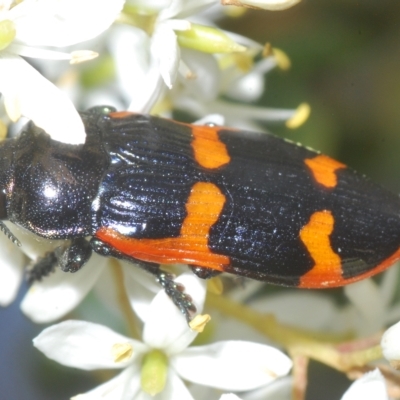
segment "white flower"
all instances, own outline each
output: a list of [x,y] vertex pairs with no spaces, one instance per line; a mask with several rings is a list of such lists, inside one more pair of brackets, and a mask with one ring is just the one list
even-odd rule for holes
[[302,0],[221,0],[222,5],[230,5],[239,6],[257,9],[262,9],[275,11],[279,10],[283,10],[291,7],[295,5]]
[[375,369],[374,371],[367,373],[360,378],[355,381],[345,393],[340,400],[390,400],[387,393],[385,381],[382,375],[378,369]]
[[[55,271],[44,277],[39,281],[34,281],[21,302],[21,309],[26,316],[36,323],[48,323],[59,319],[78,306],[91,289],[95,289],[98,298],[112,307],[118,302],[118,295],[111,263],[117,263],[122,268],[123,276],[123,285],[125,285],[127,294],[133,306],[140,316],[146,313],[148,304],[160,288],[154,276],[142,270],[133,263],[114,260],[111,262],[109,258],[103,257],[93,253],[91,259],[78,271],[74,273],[64,272],[56,266]],[[35,235],[26,230],[8,222],[6,224],[17,237],[22,244],[20,249],[13,243],[0,231],[0,241],[2,252],[0,263],[0,306],[7,306],[14,300],[20,285],[28,260],[26,256],[34,262],[48,251],[52,251],[58,246],[64,244],[62,240],[51,240],[40,239]]]
[[[87,322],[77,321],[67,321],[46,329],[34,340],[34,345],[48,357],[65,365],[88,370],[102,368],[125,368],[120,374],[89,392],[75,397],[80,400],[101,398],[106,399],[150,399],[149,392],[153,394],[159,393],[157,399],[193,399],[182,380],[231,391],[250,390],[274,381],[278,377],[288,374],[292,364],[290,360],[279,351],[271,347],[253,343],[238,341],[227,341],[199,347],[188,347],[197,334],[188,328],[186,321],[164,292],[160,290],[149,307],[143,330],[143,343],[121,335],[103,326]],[[191,274],[184,274],[177,279],[192,297],[198,309],[201,309],[205,293],[204,284]]]
[[[183,76],[178,77],[180,85],[176,85],[170,94],[170,99],[175,109],[185,111],[198,118],[211,113],[217,113],[225,116],[225,125],[246,130],[261,130],[256,121],[277,122],[284,122],[291,127],[297,127],[307,119],[310,111],[308,105],[302,105],[297,109],[276,109],[256,106],[251,104],[243,104],[243,102],[251,103],[257,101],[263,93],[265,86],[266,74],[279,65],[278,58],[285,57],[279,50],[276,55],[272,55],[257,62],[246,72],[240,69],[236,63],[228,63],[227,67],[221,68],[219,64],[223,64],[223,60],[219,62],[213,55],[203,53],[185,48],[182,52],[182,58],[194,77],[189,79]],[[238,42],[239,37],[234,36]],[[226,101],[227,98],[234,101]]]
[[397,288],[398,277],[400,272],[398,266],[391,266],[382,276],[382,280],[378,283],[372,279],[366,279],[344,287],[344,293],[350,301],[350,305],[344,308],[341,312],[340,319],[336,322],[342,326],[355,331],[360,336],[372,335],[400,318],[400,308],[398,304],[392,304]]
[[400,369],[400,321],[385,331],[382,337],[381,342],[382,351],[384,356],[390,363],[395,369]]
[[74,273],[67,273],[58,268],[48,276],[44,277],[41,281],[34,282],[23,299],[20,306],[23,313],[36,323],[47,323],[59,319],[75,308],[83,299],[101,276],[106,265],[107,259],[98,255],[94,254],[86,265],[80,270]]
[[[21,303],[21,309],[30,319],[38,323],[44,323],[54,321],[74,309],[82,300],[100,277],[106,263],[107,259],[94,254],[89,262],[81,270],[74,274],[62,272],[58,267],[48,276],[43,277],[41,281],[37,281],[32,284]],[[35,262],[47,252],[53,250],[64,241],[39,239],[33,234],[8,222],[8,226],[23,245],[20,249],[13,243],[0,231],[0,239],[2,252],[0,266],[0,305],[5,306],[9,304],[14,300],[28,263],[28,257]]]
[[334,303],[328,293],[294,289],[286,289],[275,294],[259,297],[255,300],[250,300],[259,289],[262,283],[249,281],[245,289],[238,288],[231,295],[237,301],[247,303],[256,310],[266,314],[273,313],[281,323],[290,325],[309,330],[335,332],[354,332],[359,337],[374,334],[400,318],[400,306],[391,304],[395,295],[397,287],[397,279],[400,272],[398,267],[394,266],[384,273],[380,282],[378,283],[372,279],[363,280],[344,287],[344,294],[349,298],[349,304],[339,307]]
[[64,272],[58,268],[48,276],[44,277],[41,281],[37,281],[32,284],[21,303],[21,311],[35,323],[48,323],[61,318],[77,307],[92,289],[94,289],[98,299],[103,302],[106,307],[118,309],[118,290],[124,289],[116,286],[112,262],[117,263],[122,270],[123,285],[131,303],[139,317],[144,317],[147,312],[148,305],[160,287],[157,283],[154,276],[142,270],[134,264],[127,262],[111,261],[107,258],[93,253],[91,259],[78,271],[74,273]]
[[[254,130],[260,129],[253,121],[284,121],[290,127],[298,127],[309,115],[309,106],[303,106],[300,110],[264,108],[233,103],[220,99],[223,97],[246,102],[258,101],[264,90],[265,74],[278,65],[285,69],[289,67],[290,62],[283,52],[273,49],[273,55],[258,62],[250,69],[254,56],[263,50],[263,46],[245,37],[218,29],[213,22],[197,14],[213,4],[211,0],[194,1],[190,0],[166,0],[162,2],[151,1],[146,8],[155,14],[155,22],[148,31],[127,25],[114,28],[109,41],[111,51],[116,62],[117,74],[120,89],[129,105],[127,109],[137,112],[150,112],[158,100],[156,111],[170,118],[172,109],[177,109],[188,112],[198,119],[208,114],[217,113],[225,117],[227,125]],[[140,9],[143,3],[137,0],[129,3]],[[246,49],[242,57],[238,55]],[[201,24],[194,24],[193,20]],[[220,39],[222,44],[218,47]]]
[[288,400],[292,398],[293,386],[293,381],[292,377],[288,376],[277,380],[270,385],[262,387],[258,389],[241,394],[242,400],[257,400],[261,399],[266,400]]
[[116,66],[121,88],[126,98],[131,103],[127,109],[138,112],[149,112],[155,103],[162,95],[167,87],[171,90],[178,74],[178,70],[185,67],[181,61],[181,49],[178,43],[176,32],[190,30],[192,25],[187,18],[213,5],[216,0],[167,0],[163,1],[151,0],[145,2],[138,0],[134,0],[127,3],[137,8],[144,7],[144,10],[151,10],[156,16],[150,32],[137,28],[125,26],[114,29],[110,42],[110,49],[116,61]]
[[231,393],[227,394],[225,394],[220,397],[220,400],[242,400],[239,397]]
[[11,119],[15,121],[22,115],[32,120],[51,135],[53,139],[75,144],[84,142],[85,134],[82,122],[71,101],[51,83],[19,56],[47,59],[66,59],[72,62],[78,62],[82,59],[87,59],[93,56],[93,52],[87,52],[63,53],[45,49],[35,46],[45,46],[60,47],[69,46],[93,38],[109,27],[121,10],[124,0],[25,0],[13,6],[12,0],[2,0],[0,6],[0,90],[5,100],[6,109]]

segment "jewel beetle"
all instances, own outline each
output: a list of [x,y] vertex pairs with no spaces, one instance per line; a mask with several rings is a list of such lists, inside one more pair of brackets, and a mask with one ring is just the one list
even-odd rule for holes
[[[216,126],[196,126],[146,115],[115,111],[106,107],[98,107],[81,114],[87,133],[86,143],[79,145],[69,145],[55,141],[31,122],[19,137],[6,140],[0,144],[0,219],[10,221],[46,239],[69,239],[68,245],[57,249],[40,260],[31,272],[32,279],[39,279],[58,264],[64,271],[77,271],[87,262],[93,251],[103,255],[132,261],[156,275],[158,280],[187,318],[191,318],[195,310],[188,295],[180,293],[185,289],[173,283],[173,277],[159,270],[160,264],[183,263],[190,265],[198,277],[207,278],[221,272],[226,272],[276,284],[305,288],[324,288],[344,285],[373,275],[385,269],[400,258],[400,199],[338,161],[309,149],[269,134],[249,132]],[[15,243],[19,241],[2,222],[1,228]]]

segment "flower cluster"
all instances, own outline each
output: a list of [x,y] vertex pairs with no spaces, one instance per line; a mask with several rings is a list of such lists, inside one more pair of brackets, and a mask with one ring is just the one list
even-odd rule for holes
[[[306,103],[294,109],[273,109],[254,105],[264,93],[266,74],[275,68],[289,69],[290,61],[283,51],[219,28],[217,22],[224,13],[224,6],[283,11],[301,0],[223,0],[221,5],[215,0],[0,0],[0,83],[2,125],[11,129],[23,117],[32,120],[55,140],[70,144],[85,143],[85,131],[76,107],[83,108],[104,103],[135,112],[153,113],[169,117],[175,112],[185,112],[200,123],[209,122],[256,130],[259,122],[279,121],[295,129],[306,120],[310,111]],[[394,290],[395,272],[390,272],[379,285],[367,280],[346,290],[351,305],[339,309],[323,296],[308,293],[271,296],[261,302],[253,300],[258,284],[249,284],[239,294],[232,290],[228,306],[224,307],[216,294],[220,280],[210,280],[208,291],[215,308],[232,315],[240,308],[233,302],[239,298],[249,306],[235,325],[222,316],[201,315],[208,290],[204,282],[186,273],[183,266],[174,266],[177,284],[182,284],[200,313],[189,324],[151,275],[127,263],[93,255],[85,267],[76,274],[66,274],[58,269],[41,281],[34,282],[22,300],[22,312],[36,323],[53,323],[74,310],[89,293],[94,293],[98,307],[115,316],[118,321],[108,320],[122,334],[102,324],[83,320],[65,320],[45,328],[34,340],[34,346],[51,359],[64,365],[85,370],[116,369],[121,371],[100,385],[72,399],[181,399],[220,398],[224,400],[289,398],[293,386],[298,390],[298,360],[302,357],[314,358],[336,367],[314,350],[311,332],[298,334],[284,323],[309,331],[340,328],[371,334],[400,317],[400,311],[393,308],[386,314]],[[27,264],[60,245],[58,241],[40,241],[22,229],[12,226],[23,246],[21,252],[4,235],[0,235],[0,306],[9,305],[16,297]],[[388,399],[384,378],[378,368],[364,375],[355,367],[344,372],[358,372],[357,379],[341,399]],[[395,368],[399,367],[398,328],[396,324],[382,338],[383,353]],[[306,338],[310,344],[303,355],[295,343]],[[246,323],[252,312],[259,313],[258,324]],[[275,313],[284,324],[280,325],[266,313]],[[329,355],[338,354],[337,348],[329,347]],[[368,297],[371,303],[359,302]],[[294,369],[293,379],[287,375]]]

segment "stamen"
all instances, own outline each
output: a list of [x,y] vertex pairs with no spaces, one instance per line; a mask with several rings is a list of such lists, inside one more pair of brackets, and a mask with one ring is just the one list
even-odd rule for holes
[[311,110],[310,104],[306,103],[301,103],[297,108],[294,114],[290,119],[286,121],[286,126],[291,129],[295,129],[302,125],[308,118],[310,114]]
[[290,59],[286,53],[280,49],[276,48],[273,48],[272,51],[277,63],[277,66],[281,69],[285,71],[291,68],[291,63]]
[[189,326],[192,330],[197,332],[200,333],[204,331],[205,327],[207,324],[211,319],[210,315],[206,314],[198,314],[190,321]]
[[117,343],[112,346],[111,351],[113,358],[114,362],[117,363],[123,362],[128,360],[131,359],[133,352],[133,348],[131,344],[129,343]]

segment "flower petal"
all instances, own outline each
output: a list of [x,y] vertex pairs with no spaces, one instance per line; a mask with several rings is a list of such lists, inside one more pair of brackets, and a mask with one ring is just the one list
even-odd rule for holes
[[281,323],[286,324],[290,324],[299,328],[314,330],[328,330],[336,327],[335,315],[337,311],[332,299],[322,294],[309,291],[287,290],[287,291],[268,296],[264,296],[255,300],[250,302],[251,307],[261,312],[274,314]]
[[[62,47],[71,45],[94,38],[108,28],[114,21],[120,12],[124,4],[124,0],[103,1],[95,0],[39,0],[35,2],[30,2],[29,6],[19,5],[10,11],[10,17],[16,25],[16,41],[34,46],[53,46]],[[24,8],[23,12],[20,11],[23,6]]]
[[140,372],[138,364],[134,364],[125,369],[119,374],[110,380],[100,385],[86,393],[77,395],[71,398],[71,400],[99,400],[97,399],[106,400],[125,400],[138,399],[137,395],[140,391]]
[[278,379],[269,385],[245,393],[241,393],[241,398],[244,400],[256,400],[263,399],[280,400],[284,400],[291,399],[291,396],[293,388],[293,382],[292,377],[288,376],[283,378]]
[[223,394],[220,398],[219,400],[241,400],[241,398],[240,398],[234,394],[230,393],[228,394]]
[[[176,9],[175,12],[174,17],[182,19],[188,17],[193,16],[200,13],[210,7],[216,5],[216,4],[215,0],[186,0],[184,6],[181,10]],[[213,11],[214,17],[216,13],[214,9]]]
[[238,391],[251,390],[273,382],[276,378],[286,375],[290,370],[292,366],[292,362],[288,357],[278,350],[272,347],[251,342],[237,341],[224,341],[205,346],[193,347],[186,349],[183,353],[178,355],[171,359],[171,363],[181,377],[186,380],[201,384],[226,390]]
[[160,73],[164,81],[168,88],[172,88],[172,87],[177,75],[180,56],[180,52],[176,35],[173,30],[169,27],[167,23],[163,23],[158,25],[153,34],[150,47],[150,51],[151,55],[157,62]]
[[12,4],[14,0],[4,0],[0,1],[0,11],[1,13],[6,12],[8,11]]
[[360,378],[355,381],[345,393],[340,400],[357,400],[361,399],[366,400],[389,400],[387,393],[385,381],[382,375],[378,369],[375,369],[374,371],[367,373]]
[[166,88],[165,84],[158,70],[155,66],[151,66],[145,78],[140,85],[136,87],[137,91],[132,98],[127,110],[135,112],[150,113],[153,107],[159,99],[161,99]]
[[249,73],[233,81],[227,89],[225,94],[229,97],[236,100],[244,102],[252,102],[258,100],[264,92],[264,76],[257,72]]
[[18,239],[22,245],[20,248],[21,251],[32,260],[35,260],[43,256],[46,252],[54,250],[57,247],[64,244],[66,242],[63,240],[51,240],[40,238],[36,235],[31,232],[8,221],[4,221],[5,224]]
[[26,62],[22,58],[4,53],[0,55],[0,91],[5,98],[5,103],[7,111],[11,119],[15,121],[22,115],[32,120],[38,126],[46,131],[53,139],[72,144],[84,143],[86,137],[82,121],[74,106],[67,96]]
[[8,52],[13,54],[17,54],[24,57],[33,58],[55,60],[71,60],[72,56],[71,53],[64,52],[45,49],[39,48],[34,48],[24,45],[13,43],[6,48]]
[[105,265],[106,259],[98,255],[94,254],[86,265],[79,271],[75,273],[66,273],[57,268],[55,272],[41,281],[33,284],[25,296],[21,304],[21,309],[25,315],[35,322],[40,323],[50,322],[62,317],[76,307],[82,300],[93,286]]
[[[152,302],[145,322],[143,334],[143,339],[145,343],[154,348],[163,349],[168,355],[175,354],[181,351],[193,341],[197,334],[189,328],[187,322],[182,314],[163,290],[157,294]],[[175,281],[182,284],[185,288],[185,292],[191,296],[198,312],[202,310],[206,292],[205,281],[198,279],[193,273],[186,273],[179,276]]]
[[[122,368],[130,364],[145,351],[146,347],[142,343],[121,335],[102,325],[84,321],[68,320],[44,329],[33,341],[34,346],[42,352],[49,358],[56,361],[61,364],[86,370],[90,370],[104,368]],[[126,348],[125,356],[117,358],[118,345]]]
[[168,374],[166,385],[162,393],[160,393],[160,400],[168,400],[172,399],[187,400],[194,400],[194,399],[190,392],[180,377],[176,373],[173,369],[169,369]]
[[275,11],[283,10],[291,7],[295,5],[302,0],[221,0],[221,4],[225,5],[229,5],[242,6],[251,8],[268,10]]
[[119,84],[119,89],[125,98],[126,102],[130,103],[128,110],[136,112],[149,112],[160,96],[165,87],[160,74],[157,61],[150,56],[150,39],[142,30],[135,28],[117,27],[113,29],[109,39],[109,46],[115,60],[116,71]]
[[382,299],[379,289],[379,286],[371,279],[370,279],[357,282],[344,288],[344,292],[354,306],[362,317],[361,322],[363,326],[362,334],[367,335],[372,334],[378,331],[383,325],[386,305]]
[[387,329],[383,335],[381,341],[381,345],[384,357],[391,363],[394,368],[400,369],[400,322],[399,322]]
[[160,292],[160,286],[156,282],[154,276],[142,270],[133,264],[125,262],[122,265],[124,273],[124,283],[130,302],[132,308],[139,318],[143,321],[148,317],[149,309],[152,301],[159,290]]
[[397,289],[397,284],[400,271],[399,268],[399,262],[394,267],[387,270],[382,274],[382,280],[379,286],[379,290],[381,298],[381,302],[384,304],[386,312],[393,300]]
[[4,234],[0,233],[0,246],[1,250],[0,263],[0,306],[7,306],[15,299],[21,282],[23,277],[24,266],[26,265],[27,259],[17,246],[8,239]]
[[160,9],[159,16],[158,14],[158,19],[159,21],[163,21],[169,19],[170,19],[175,16],[184,8],[186,0],[170,0],[168,6],[163,9]]
[[191,49],[182,49],[182,58],[192,75],[186,76],[179,75],[179,80],[183,87],[183,88],[179,90],[183,92],[179,95],[186,94],[195,98],[203,102],[208,102],[218,97],[218,92],[220,88],[221,74],[216,60],[214,56]]

